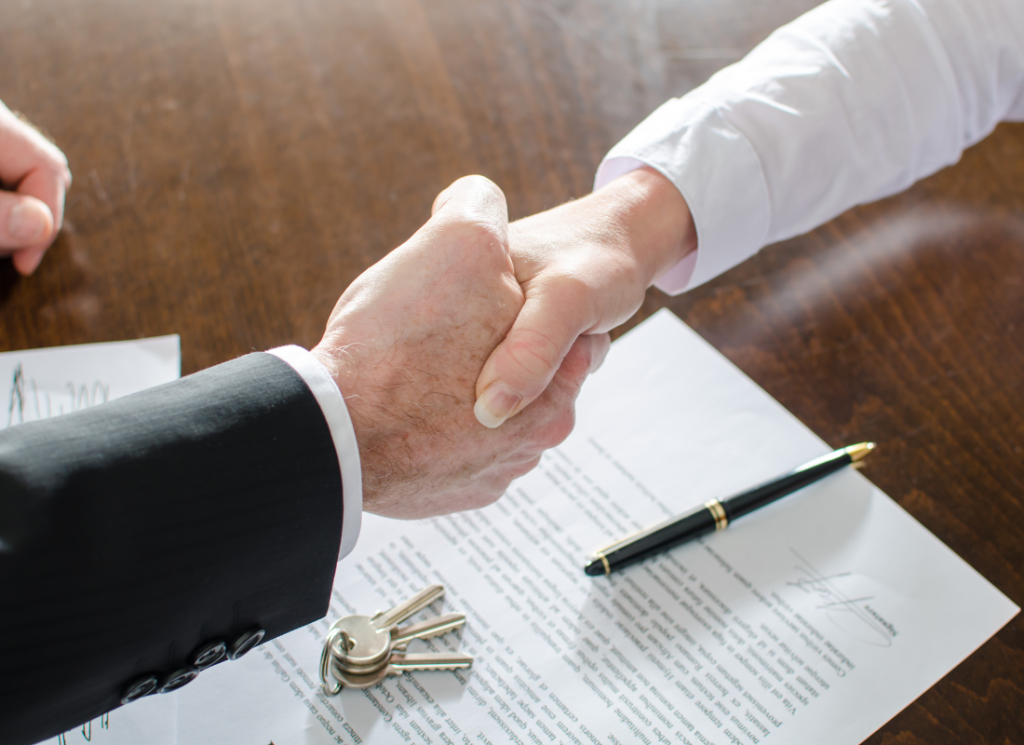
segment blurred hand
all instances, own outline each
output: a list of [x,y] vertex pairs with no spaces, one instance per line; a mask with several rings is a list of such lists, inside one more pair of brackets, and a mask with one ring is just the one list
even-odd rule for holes
[[476,417],[486,427],[497,427],[527,407],[546,390],[569,351],[588,335],[605,333],[633,315],[643,302],[645,292],[655,279],[696,248],[696,233],[687,204],[673,183],[652,169],[640,168],[613,181],[597,192],[510,225],[511,252],[517,279],[525,294],[525,303],[507,336],[489,357],[477,381]]
[[65,194],[71,183],[71,175],[65,155],[33,127],[20,119],[0,101],[0,182],[7,191],[0,191],[0,256],[13,256],[14,267],[24,276],[33,273],[56,236],[62,224]]
[[544,450],[561,442],[573,428],[575,398],[587,374],[602,361],[609,344],[607,335],[585,337],[569,349],[546,391],[529,411],[499,432],[482,427],[474,417],[475,383],[485,360],[509,331],[525,300],[515,276],[508,248],[506,203],[502,191],[483,177],[468,177],[456,182],[436,198],[431,219],[410,239],[360,276],[343,294],[332,313],[322,342],[312,351],[332,374],[346,400],[359,444],[366,510],[393,517],[416,518],[485,506],[503,494],[511,480],[533,469]]

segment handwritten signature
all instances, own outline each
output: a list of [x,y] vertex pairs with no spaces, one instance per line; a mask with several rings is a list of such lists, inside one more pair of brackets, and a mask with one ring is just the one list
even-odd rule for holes
[[[93,737],[93,721],[89,721],[82,725],[80,733],[82,739],[86,742],[91,742]],[[68,738],[75,735],[76,731],[73,730],[57,736],[57,745],[67,745],[71,742]],[[109,729],[109,720],[110,716],[107,712],[98,719],[100,729]]]
[[824,576],[813,564],[795,550],[790,548],[799,563],[794,567],[801,576],[797,579],[786,584],[818,599],[817,609],[823,611],[836,625],[856,638],[871,645],[886,647],[891,646],[896,635],[893,626],[871,609],[868,604],[875,596],[848,597],[839,586],[848,583],[856,576],[849,571]]
[[18,364],[14,370],[9,397],[7,427],[27,421],[43,419],[62,414],[76,411],[109,401],[110,395],[110,385],[96,380],[91,386],[69,382],[65,385],[66,395],[52,395],[46,391],[40,391],[34,379],[26,379],[22,365]]

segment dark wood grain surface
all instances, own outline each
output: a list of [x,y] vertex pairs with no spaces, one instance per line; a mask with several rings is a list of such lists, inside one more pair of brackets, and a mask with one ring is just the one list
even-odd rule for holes
[[[11,0],[0,4],[0,97],[48,131],[68,155],[76,179],[68,198],[66,229],[34,277],[19,279],[8,261],[0,261],[0,351],[181,333],[184,373],[281,343],[315,344],[335,299],[350,281],[424,222],[435,194],[460,174],[483,173],[504,188],[514,218],[588,192],[598,162],[607,149],[665,98],[685,92],[748,51],[772,29],[813,6],[815,0],[632,0],[289,0]],[[1024,600],[1024,125],[1004,125],[956,165],[893,199],[854,210],[811,234],[772,248],[708,285],[674,299],[652,290],[636,322],[661,307],[671,308],[816,432],[836,446],[867,438],[882,444],[866,474],[1019,606]],[[1024,619],[1018,618],[869,740],[873,743],[1024,743]]]

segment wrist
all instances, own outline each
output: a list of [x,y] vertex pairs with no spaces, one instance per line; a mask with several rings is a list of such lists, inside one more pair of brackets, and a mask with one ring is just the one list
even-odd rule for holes
[[[328,331],[318,345],[309,351],[324,368],[342,395],[349,416],[359,455],[363,504],[365,510],[372,512],[379,500],[381,484],[379,462],[381,453],[379,433],[366,409],[374,406],[374,390],[362,390],[359,384],[358,366],[345,339],[337,332]],[[364,353],[368,347],[359,344],[358,350]]]
[[652,168],[644,166],[615,179],[588,197],[602,203],[622,236],[647,286],[697,248],[697,237],[694,222],[686,201],[673,182]]

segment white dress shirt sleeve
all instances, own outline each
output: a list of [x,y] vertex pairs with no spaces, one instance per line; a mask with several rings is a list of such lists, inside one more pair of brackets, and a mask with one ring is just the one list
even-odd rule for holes
[[328,372],[310,352],[300,347],[292,345],[268,350],[268,354],[273,354],[288,364],[302,377],[317,401],[328,425],[338,458],[343,490],[343,520],[341,541],[338,560],[349,554],[355,546],[361,527],[362,500],[361,466],[355,432],[342,394]]
[[690,206],[697,231],[699,249],[658,279],[657,287],[674,294],[704,283],[770,244],[808,231],[852,207],[899,192],[916,181],[958,160],[963,150],[988,135],[1001,120],[1024,120],[1024,0],[831,0],[776,31],[741,61],[724,69],[689,94],[666,102],[612,149],[599,167],[594,188],[646,163],[674,182]]

